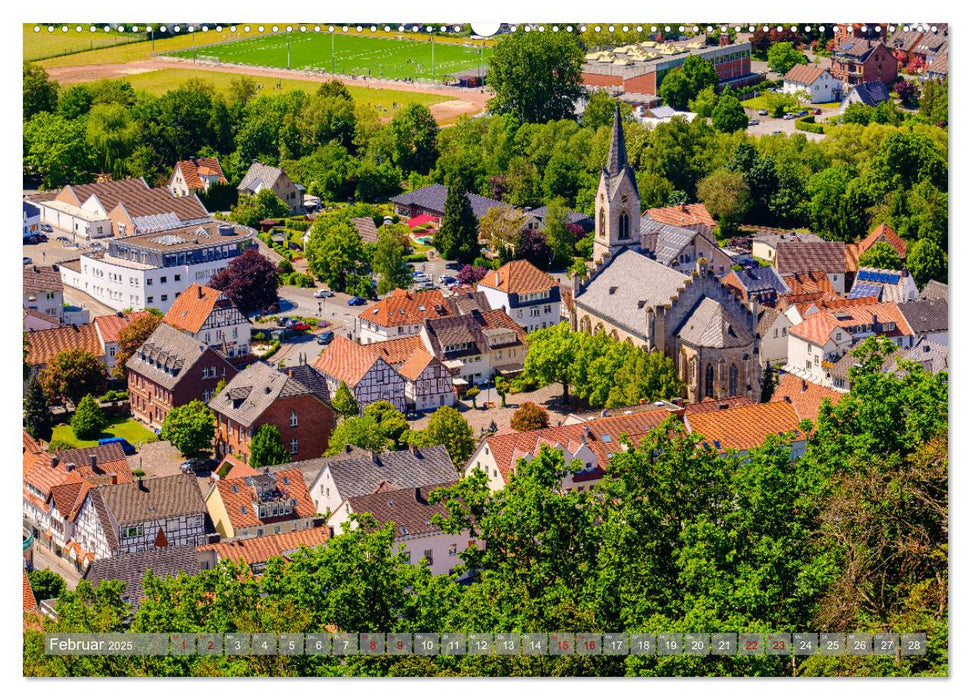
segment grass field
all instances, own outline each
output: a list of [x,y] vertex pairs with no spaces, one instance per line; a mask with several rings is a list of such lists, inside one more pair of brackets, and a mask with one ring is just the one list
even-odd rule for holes
[[[79,24],[69,24],[67,32],[62,31],[63,24],[52,25],[31,23],[23,25],[23,57],[32,61],[108,47],[113,47],[140,41],[144,36],[114,31],[105,32],[101,25]],[[40,26],[40,32],[34,32],[35,26]],[[48,26],[54,26],[54,32],[48,31]],[[93,25],[97,30],[91,31]],[[79,26],[81,31],[76,31]]]
[[[218,90],[228,94],[230,83],[237,76],[232,73],[192,69],[172,68],[129,75],[124,78],[137,90],[145,90],[155,95],[159,95],[176,88],[191,79],[199,79],[213,84]],[[354,99],[360,104],[388,111],[390,115],[395,109],[412,102],[417,102],[427,106],[448,100],[448,97],[426,93],[381,89],[373,89],[357,86],[346,86]],[[319,88],[320,82],[294,79],[281,79],[281,91],[300,89],[308,93],[314,92]],[[253,77],[257,84],[263,84],[263,93],[272,94],[279,92],[276,88],[277,79]]]
[[288,62],[288,35],[280,34],[186,50],[173,51],[172,55],[184,58],[218,58],[221,62],[280,68],[287,68],[394,79],[412,79],[439,80],[450,73],[477,67],[483,62],[487,63],[492,50],[487,46],[435,41],[422,40],[345,34],[302,33],[289,35],[289,67]]
[[[112,421],[99,438],[116,437],[122,437],[135,446],[145,442],[151,442],[157,440],[156,436],[142,425],[131,418]],[[92,447],[98,445],[98,440],[81,440],[77,438],[69,424],[59,424],[53,428],[52,441],[61,441],[69,444],[76,448]]]

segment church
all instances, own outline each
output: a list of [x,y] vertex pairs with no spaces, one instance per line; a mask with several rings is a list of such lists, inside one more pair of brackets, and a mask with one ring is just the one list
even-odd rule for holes
[[607,164],[602,171],[595,203],[594,265],[584,277],[573,277],[574,304],[571,313],[571,329],[595,334],[602,331],[614,339],[628,341],[646,350],[662,352],[674,361],[679,375],[687,388],[687,399],[692,402],[742,395],[759,400],[761,376],[757,340],[758,309],[755,304],[741,301],[720,281],[706,258],[699,258],[690,275],[651,258],[641,232],[640,200],[634,170],[629,164],[618,105],[615,112]]

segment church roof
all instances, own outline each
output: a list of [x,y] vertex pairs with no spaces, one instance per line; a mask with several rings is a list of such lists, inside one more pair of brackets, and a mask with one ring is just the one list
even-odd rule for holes
[[628,178],[635,193],[640,197],[633,168],[628,164],[626,146],[620,113],[619,101],[616,104],[607,164],[603,171],[602,177],[607,181],[608,194],[612,199],[619,190],[620,184]]
[[725,348],[740,347],[753,343],[754,338],[750,331],[730,317],[724,306],[711,298],[704,297],[676,334],[684,341],[696,346],[711,348]]
[[[676,261],[681,252],[698,236],[702,234],[695,230],[667,224],[650,219],[646,219],[641,221],[641,233],[658,233],[657,240],[652,251],[657,261],[667,266]],[[713,243],[715,241],[709,236],[703,236]]]

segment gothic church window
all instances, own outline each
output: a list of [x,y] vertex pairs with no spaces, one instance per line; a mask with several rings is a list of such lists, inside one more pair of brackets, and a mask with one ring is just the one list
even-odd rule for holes
[[738,396],[738,377],[739,375],[737,366],[733,363],[729,370],[729,396]]
[[714,388],[715,370],[713,365],[708,364],[705,373],[704,397],[709,398],[714,398]]

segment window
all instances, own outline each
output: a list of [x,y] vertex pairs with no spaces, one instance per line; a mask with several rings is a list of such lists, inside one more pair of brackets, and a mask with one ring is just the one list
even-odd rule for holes
[[154,297],[150,296],[146,298],[146,300],[148,304],[150,304],[154,302]]
[[713,365],[709,364],[706,369],[705,373],[704,396],[708,398],[714,398],[714,375],[715,373]]
[[630,238],[630,224],[629,215],[626,213],[621,213],[619,220],[619,239],[625,240]]
[[167,283],[167,278],[166,276],[162,276],[160,279],[160,283],[164,284]]
[[174,281],[178,282],[181,278],[181,275],[177,274],[175,275],[174,276]]
[[149,286],[153,285],[153,279],[151,278],[146,278],[146,285]]
[[433,565],[433,550],[429,549],[424,551],[423,558],[427,561],[429,565]]
[[297,454],[298,452],[298,440],[296,439],[292,439],[290,444],[290,448],[291,454]]
[[168,300],[168,295],[164,294],[162,296],[161,294],[161,299],[163,302]]
[[290,416],[290,427],[297,427],[298,425],[298,417],[297,412],[293,411]]
[[125,537],[128,538],[134,537],[138,537],[142,535],[142,528],[139,526],[135,526],[131,527],[125,527]]
[[738,385],[739,373],[736,365],[732,364],[729,370],[729,396],[738,396]]

